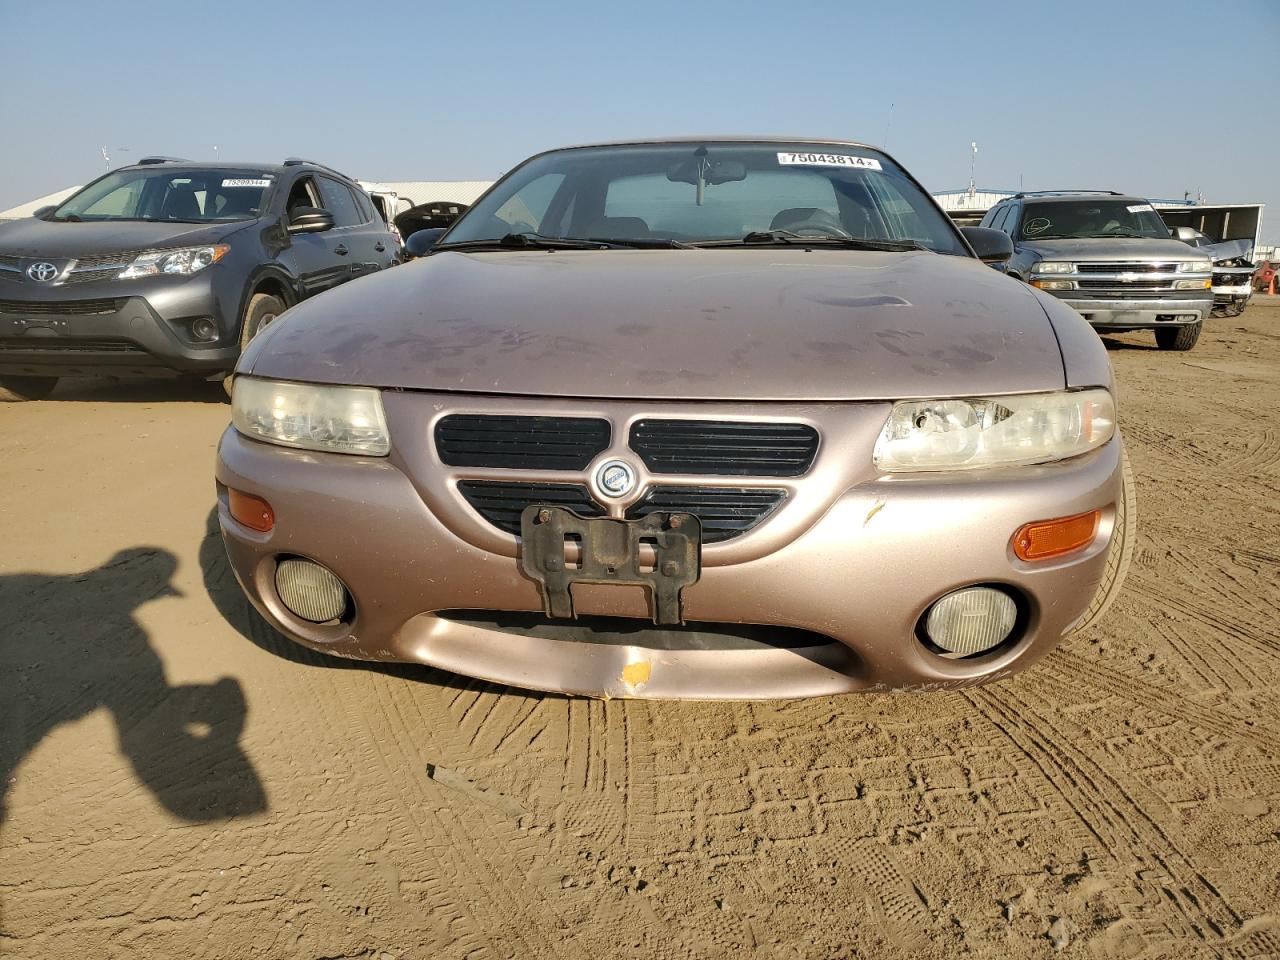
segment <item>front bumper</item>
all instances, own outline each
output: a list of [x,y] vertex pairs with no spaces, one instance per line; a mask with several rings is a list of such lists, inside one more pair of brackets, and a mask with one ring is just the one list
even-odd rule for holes
[[1121,299],[1086,298],[1071,296],[1075,291],[1064,291],[1060,298],[1082,315],[1093,327],[1116,330],[1151,329],[1158,327],[1199,322],[1209,316],[1213,302],[1211,291],[1206,290],[1196,298]]
[[[238,315],[238,306],[217,291],[211,270],[191,277],[130,281],[105,281],[40,287],[28,282],[0,282],[0,374],[47,376],[94,376],[135,377],[177,372],[210,375],[233,368],[239,352],[238,340],[224,332],[235,325],[228,320]],[[191,336],[191,322],[198,318],[211,318],[219,331],[218,340],[202,345]]]
[[[805,645],[752,641],[699,649],[652,641],[645,598],[634,587],[574,587],[577,615],[628,618],[637,631],[629,642],[594,642],[572,622],[517,630],[502,614],[543,611],[538,588],[520,573],[514,540],[482,547],[441,504],[432,509],[434,479],[423,481],[414,449],[397,449],[385,460],[291,450],[251,440],[228,428],[220,443],[217,467],[220,524],[233,570],[254,606],[279,630],[305,646],[348,658],[418,663],[522,687],[604,697],[723,699],[798,697],[867,690],[960,688],[1007,676],[1044,656],[1083,616],[1102,576],[1121,488],[1121,440],[1067,463],[963,475],[878,477],[869,469],[809,510],[800,500],[734,547],[722,543],[705,548],[701,580],[685,591],[685,620],[707,624],[755,624],[812,634]],[[1002,584],[1022,597],[1026,613],[1019,637],[988,655],[959,661],[939,657],[915,637],[917,621],[933,601],[953,590],[976,583]],[[328,567],[349,587],[356,609],[347,623],[315,626],[287,611],[273,586],[277,557],[308,557]],[[1008,541],[1025,522],[1095,510],[1103,512],[1098,537],[1088,549],[1067,559],[1029,564],[1014,558]],[[265,498],[275,510],[275,528],[265,535],[243,527],[229,515],[225,487]],[[822,487],[830,471],[821,458],[800,486]],[[787,532],[786,511],[795,509],[805,518]],[[877,407],[866,419],[882,424],[884,407]]]

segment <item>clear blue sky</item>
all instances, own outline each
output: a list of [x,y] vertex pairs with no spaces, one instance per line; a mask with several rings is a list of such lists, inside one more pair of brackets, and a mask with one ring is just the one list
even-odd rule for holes
[[[1280,0],[1037,3],[969,2],[726,2],[354,3],[350,2],[80,3],[0,1],[0,209],[97,176],[105,144],[116,166],[152,152],[206,158],[268,160],[303,154],[365,179],[490,179],[540,148],[590,140],[678,133],[778,133],[859,139],[887,145],[931,190],[962,188],[968,182],[970,141],[978,141],[977,176],[980,187],[1100,187],[1175,199],[1199,191],[1211,202],[1264,201],[1270,205],[1263,235],[1280,243],[1280,133],[1275,92],[1280,89]],[[1254,111],[1272,89],[1266,120]]]

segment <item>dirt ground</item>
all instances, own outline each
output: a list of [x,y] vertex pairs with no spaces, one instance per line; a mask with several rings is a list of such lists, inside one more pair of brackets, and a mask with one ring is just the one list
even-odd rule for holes
[[424,669],[375,669],[274,648],[250,627],[211,520],[213,450],[229,409],[203,385],[64,385],[49,402],[0,406],[0,955],[28,958],[733,958],[1122,957],[1275,957],[1280,951],[1280,306],[1275,300],[1214,322],[1191,354],[1158,353],[1146,333],[1112,339],[1123,425],[1138,478],[1141,539],[1126,590],[1101,628],[1071,640],[1033,671],[996,685],[957,692],[733,704],[601,702],[529,694]]

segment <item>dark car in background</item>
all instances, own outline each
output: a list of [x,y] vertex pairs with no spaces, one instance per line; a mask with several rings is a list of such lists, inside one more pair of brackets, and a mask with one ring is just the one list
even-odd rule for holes
[[56,207],[43,209],[33,218],[0,225],[0,400],[44,399],[65,376],[142,377],[179,374],[214,379],[231,372],[245,344],[289,306],[347,281],[393,265],[398,244],[366,194],[353,180],[325,166],[292,157],[279,164],[197,163],[156,157],[111,172],[89,184]]

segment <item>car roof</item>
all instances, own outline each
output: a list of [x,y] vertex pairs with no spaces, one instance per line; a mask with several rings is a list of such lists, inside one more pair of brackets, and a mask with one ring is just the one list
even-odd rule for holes
[[873,150],[880,153],[885,153],[882,148],[858,141],[820,137],[791,136],[769,135],[715,134],[699,136],[685,135],[590,142],[549,149],[541,152],[553,152],[557,150],[617,146],[631,146],[685,143],[727,142],[736,143],[794,143],[817,144],[851,147]]
[[202,161],[167,159],[129,164],[117,169],[135,170],[160,168],[178,170],[221,170],[255,172],[269,171],[277,174],[293,169],[321,172],[339,177],[352,183],[358,185],[354,179],[321,163],[304,160],[295,160],[291,162],[272,162],[256,163],[240,161]]
[[1047,195],[1024,195],[1005,198],[1010,201],[1017,200],[1038,203],[1053,203],[1106,200],[1130,203],[1147,203],[1148,201],[1142,198],[1102,191],[1096,192],[1081,192]]

